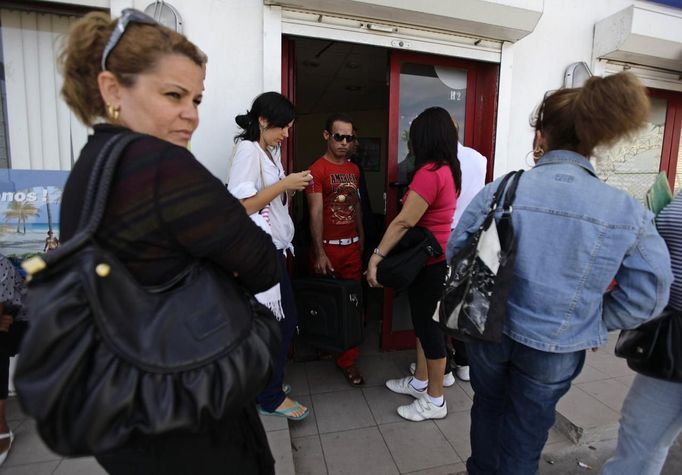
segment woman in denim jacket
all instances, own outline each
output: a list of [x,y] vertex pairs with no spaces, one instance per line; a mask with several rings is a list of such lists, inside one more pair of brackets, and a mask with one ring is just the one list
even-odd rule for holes
[[[475,342],[467,345],[471,368],[471,382],[475,393],[471,416],[471,456],[466,464],[470,475],[489,473],[537,474],[539,457],[555,418],[555,406],[582,369],[586,350],[606,343],[608,330],[631,328],[659,313],[666,304],[672,279],[668,251],[654,224],[653,215],[631,196],[598,180],[588,158],[596,147],[609,145],[641,128],[647,122],[649,103],[645,89],[632,74],[621,73],[607,78],[592,77],[581,89],[563,89],[546,94],[534,117],[536,166],[521,177],[513,208],[513,224],[517,242],[517,254],[502,343]],[[481,224],[500,179],[481,190],[466,210],[448,243],[447,255],[450,260]],[[614,278],[618,284],[609,291]]]

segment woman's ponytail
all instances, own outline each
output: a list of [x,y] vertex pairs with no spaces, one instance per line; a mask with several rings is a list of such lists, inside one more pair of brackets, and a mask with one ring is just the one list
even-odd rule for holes
[[547,94],[536,112],[531,124],[536,130],[542,132],[549,150],[560,149],[572,150],[584,156],[590,156],[596,147],[612,144],[635,133],[645,125],[648,119],[650,104],[645,88],[635,76],[627,72],[622,72],[612,76],[590,78],[582,88],[562,89]]
[[258,141],[260,137],[260,131],[258,117],[253,118],[252,110],[242,114],[235,116],[235,121],[242,130],[240,134],[236,135],[234,139],[235,143],[240,140]]
[[615,75],[604,77],[594,77],[589,79],[580,91],[575,102],[575,130],[582,149],[589,154],[598,146],[611,145],[625,137],[631,136],[639,130],[647,123],[650,109],[650,102],[645,89],[639,80],[632,74],[625,71]]
[[105,116],[105,106],[100,94],[97,77],[101,71],[100,62],[104,47],[116,23],[107,14],[100,12],[92,12],[75,22],[72,26],[59,56],[58,63],[64,79],[61,91],[62,96],[67,104],[81,121],[87,126],[91,126],[97,118]]

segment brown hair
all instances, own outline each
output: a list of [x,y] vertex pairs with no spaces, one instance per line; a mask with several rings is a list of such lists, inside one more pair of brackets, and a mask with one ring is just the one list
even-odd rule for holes
[[622,72],[608,77],[591,77],[582,88],[562,89],[547,93],[531,121],[531,126],[543,133],[549,150],[560,149],[571,150],[588,157],[598,145],[610,145],[622,138],[632,135],[646,124],[649,114],[650,102],[644,87],[632,73]]
[[[69,106],[84,124],[91,126],[97,118],[106,116],[105,104],[100,94],[97,78],[101,70],[101,61],[104,48],[118,20],[111,20],[109,15],[101,12],[91,12],[72,25],[59,57],[59,66],[64,78],[61,94]],[[107,57],[107,70],[113,73],[122,85],[129,87],[133,85],[138,74],[153,70],[161,57],[167,54],[180,54],[186,56],[199,66],[203,67],[207,59],[204,53],[184,36],[161,25],[153,26],[130,22],[119,42]]]

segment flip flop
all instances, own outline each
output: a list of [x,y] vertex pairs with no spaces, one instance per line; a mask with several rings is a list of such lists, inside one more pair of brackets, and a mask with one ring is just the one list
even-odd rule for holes
[[270,416],[285,417],[290,420],[298,421],[306,418],[309,414],[309,409],[306,407],[304,412],[297,416],[291,415],[295,412],[299,411],[303,406],[299,402],[295,401],[294,405],[286,409],[277,410],[270,412],[263,409],[259,406],[258,409],[259,413],[263,415]]

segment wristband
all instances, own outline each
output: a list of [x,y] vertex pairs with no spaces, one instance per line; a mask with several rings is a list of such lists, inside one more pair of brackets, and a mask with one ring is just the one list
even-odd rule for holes
[[377,247],[373,250],[373,254],[375,254],[382,258],[383,258],[387,257],[382,253],[378,247]]

